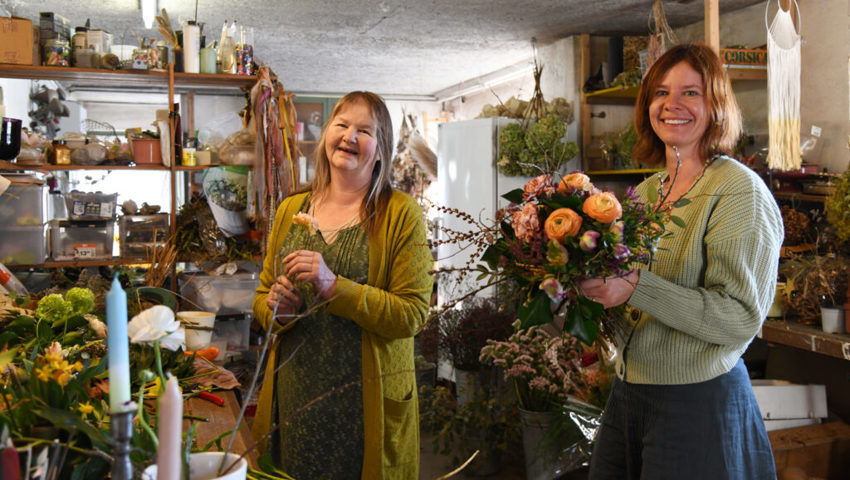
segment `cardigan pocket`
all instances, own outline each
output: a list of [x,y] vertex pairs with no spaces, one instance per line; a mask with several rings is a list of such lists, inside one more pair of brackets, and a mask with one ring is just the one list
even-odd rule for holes
[[417,460],[418,452],[418,429],[416,423],[417,418],[416,411],[416,398],[412,391],[402,400],[396,400],[385,397],[383,398],[384,416],[384,441],[383,462],[385,466],[390,466],[402,464]]

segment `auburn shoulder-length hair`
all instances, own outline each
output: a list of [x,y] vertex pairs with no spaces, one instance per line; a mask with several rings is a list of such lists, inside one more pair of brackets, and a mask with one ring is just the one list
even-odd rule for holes
[[719,56],[707,45],[695,43],[676,45],[668,50],[652,64],[641,84],[635,108],[634,126],[638,137],[632,153],[639,162],[651,166],[663,165],[665,161],[665,145],[655,133],[650,122],[649,107],[656,91],[663,78],[673,67],[681,62],[685,62],[702,76],[706,108],[709,114],[709,123],[700,143],[700,150],[705,160],[716,154],[732,155],[742,132],[742,122],[740,110]]
[[347,105],[360,102],[368,106],[376,123],[377,159],[373,167],[368,193],[361,206],[360,219],[368,235],[372,235],[386,212],[386,208],[392,193],[392,188],[390,183],[393,143],[392,121],[386,105],[380,96],[371,92],[355,91],[347,94],[336,103],[324,125],[313,155],[315,174],[309,188],[313,193],[314,198],[321,199],[327,192],[331,181],[329,159],[326,152],[325,143],[328,129],[339,112]]

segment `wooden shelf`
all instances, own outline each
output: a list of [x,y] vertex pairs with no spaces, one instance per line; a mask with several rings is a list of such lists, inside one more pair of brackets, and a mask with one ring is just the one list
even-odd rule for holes
[[784,345],[846,360],[850,360],[850,335],[844,334],[828,334],[817,328],[794,322],[774,320],[766,320],[758,337],[768,342]]
[[[62,171],[85,170],[105,170],[109,171],[118,170],[135,170],[158,171],[169,171],[172,169],[161,164],[157,165],[64,165],[42,164],[25,165],[7,162],[0,160],[0,171],[16,170],[39,171]],[[178,165],[173,168],[177,171],[198,171],[222,165],[198,165],[190,166]]]
[[587,104],[608,104],[629,105],[634,106],[640,86],[635,85],[628,87],[613,87],[592,92],[584,95]]
[[822,195],[806,194],[798,192],[773,192],[773,196],[777,199],[790,200],[806,201],[813,202],[824,202],[827,197],[826,195]]
[[[0,64],[0,77],[9,78],[51,80],[91,84],[96,83],[103,83],[115,85],[162,86],[168,86],[168,71],[120,70],[113,70],[67,67]],[[174,84],[180,86],[240,87],[251,88],[257,81],[256,75],[210,74],[174,73]]]
[[727,76],[730,81],[767,81],[767,71],[766,67],[761,68],[757,67],[752,68],[730,65],[724,65],[726,68]]
[[110,259],[90,260],[47,261],[40,264],[19,264],[5,265],[11,270],[23,270],[47,268],[76,267],[90,267],[111,266],[137,264],[145,264],[137,259],[123,259],[118,257],[114,257]]

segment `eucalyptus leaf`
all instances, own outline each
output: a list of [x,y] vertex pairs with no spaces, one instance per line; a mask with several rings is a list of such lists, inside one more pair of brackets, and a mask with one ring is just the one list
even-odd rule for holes
[[523,189],[517,188],[506,193],[502,195],[502,199],[503,198],[513,203],[519,204],[523,202]]
[[671,216],[670,219],[673,223],[681,228],[686,228],[686,223],[680,217],[676,216]]

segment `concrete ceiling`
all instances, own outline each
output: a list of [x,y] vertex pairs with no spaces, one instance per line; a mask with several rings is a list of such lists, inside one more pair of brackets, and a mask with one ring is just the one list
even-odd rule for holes
[[[174,29],[180,29],[178,21],[195,17],[206,25],[203,31],[210,39],[219,38],[222,22],[237,20],[239,24],[254,28],[255,58],[270,66],[282,81],[285,89],[302,94],[332,95],[357,89],[371,90],[390,97],[424,98],[466,81],[528,61],[531,55],[531,39],[535,37],[540,45],[571,35],[586,33],[602,35],[643,34],[647,32],[652,0],[244,0],[158,0],[159,8],[166,8]],[[141,37],[162,39],[157,30],[144,28],[137,0],[0,0],[0,5],[16,15],[38,21],[40,11],[53,11],[70,19],[72,26],[82,25],[90,18],[92,27],[110,30],[116,44],[137,44]],[[699,0],[664,1],[668,22],[673,28],[702,21],[705,4]],[[757,0],[719,0],[721,14],[761,2]]]

